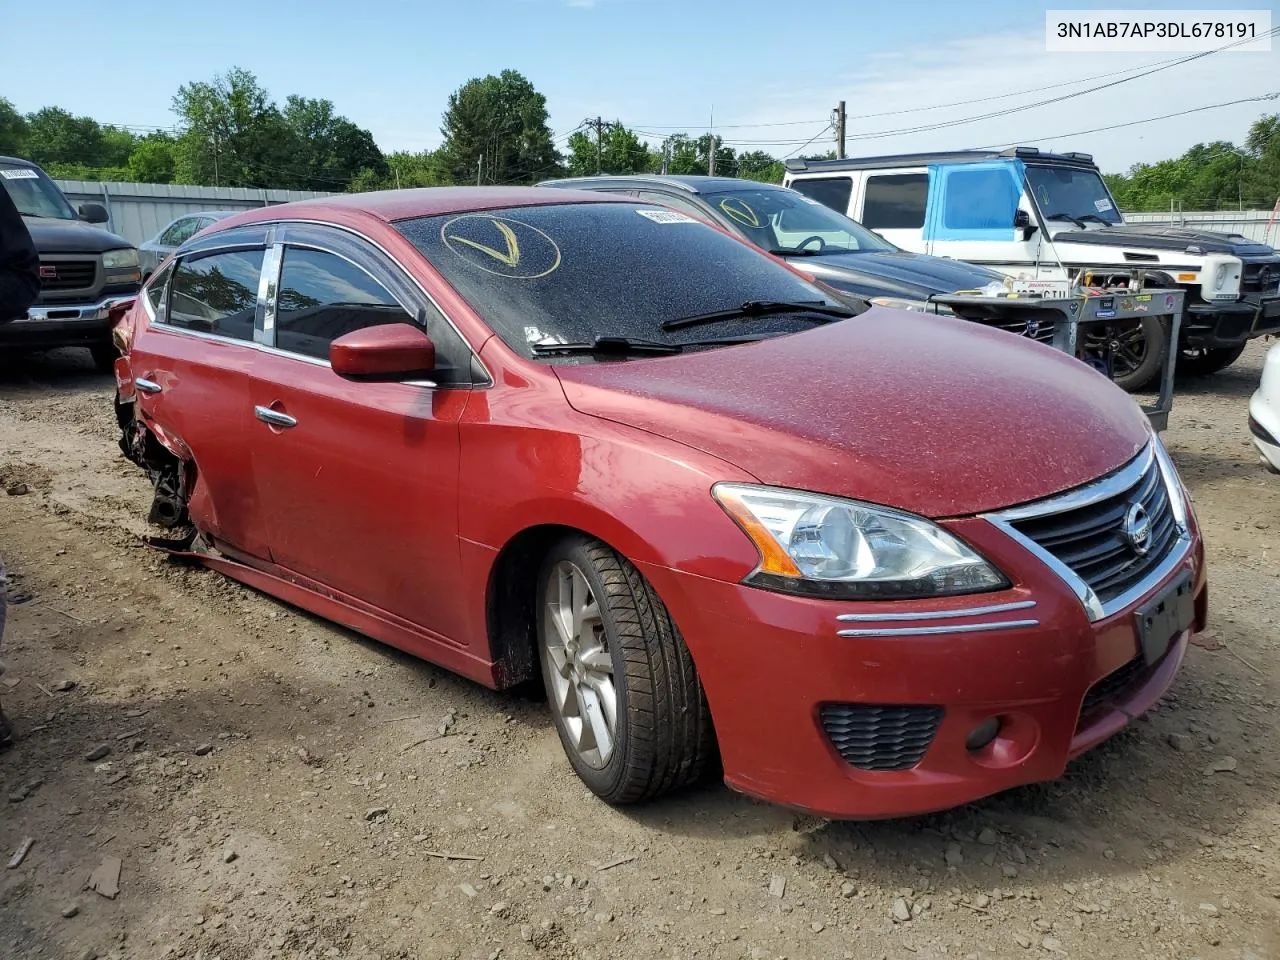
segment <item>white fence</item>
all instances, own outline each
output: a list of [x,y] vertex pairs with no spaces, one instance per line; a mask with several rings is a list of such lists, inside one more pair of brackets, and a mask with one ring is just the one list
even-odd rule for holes
[[155,237],[168,223],[180,216],[205,210],[243,210],[328,195],[314,192],[244,188],[58,180],[58,184],[75,208],[85,202],[99,202],[107,208],[110,218],[106,228],[136,245]]
[[1213,232],[1242,235],[1254,241],[1275,246],[1280,243],[1280,217],[1274,218],[1270,210],[1246,210],[1242,211],[1137,213],[1123,212],[1126,223],[1177,226]]

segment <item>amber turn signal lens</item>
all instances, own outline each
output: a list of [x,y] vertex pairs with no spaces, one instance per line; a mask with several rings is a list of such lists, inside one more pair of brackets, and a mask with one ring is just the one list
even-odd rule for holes
[[738,524],[757,547],[761,557],[760,572],[786,577],[799,578],[802,574],[792,559],[767,529],[738,497],[730,492],[720,493],[717,498],[723,507]]

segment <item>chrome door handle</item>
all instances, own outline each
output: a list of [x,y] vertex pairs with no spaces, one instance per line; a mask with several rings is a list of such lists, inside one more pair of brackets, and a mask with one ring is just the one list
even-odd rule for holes
[[162,386],[150,380],[142,378],[135,378],[134,384],[137,389],[148,394],[156,394],[162,391]]
[[265,406],[255,406],[255,416],[260,420],[270,425],[280,427],[294,427],[298,420],[288,415]]

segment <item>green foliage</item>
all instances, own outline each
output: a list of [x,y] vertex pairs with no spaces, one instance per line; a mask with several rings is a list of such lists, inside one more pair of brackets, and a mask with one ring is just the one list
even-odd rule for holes
[[138,140],[128,158],[129,180],[144,183],[172,183],[175,175],[177,145],[173,137],[163,133],[154,133]]
[[23,155],[26,151],[25,145],[28,133],[26,120],[7,99],[0,97],[0,155],[17,156]]
[[745,179],[768,183],[781,184],[785,171],[785,167],[782,161],[776,159],[766,152],[757,150],[742,153],[737,156],[735,176]]
[[96,164],[105,153],[103,129],[93,118],[72,116],[68,111],[55,107],[46,107],[26,117],[25,156],[44,168],[58,164]]
[[1105,178],[1121,209],[1136,211],[1167,211],[1174,207],[1186,210],[1201,209],[1270,208],[1280,196],[1280,115],[1262,116],[1250,126],[1243,148],[1226,141],[1196,144],[1179,157],[1152,164],[1137,164],[1125,174],[1108,174]]
[[514,70],[504,70],[501,74],[472,79],[450,95],[441,128],[443,139],[440,157],[451,182],[495,184],[531,183],[559,173],[559,160],[547,122],[548,116],[545,99],[522,74]]
[[638,136],[619,121],[603,125],[598,144],[594,127],[573,133],[568,139],[569,155],[567,162],[568,173],[573,176],[593,175],[597,173],[614,174],[630,174],[647,172],[653,169],[655,156]]

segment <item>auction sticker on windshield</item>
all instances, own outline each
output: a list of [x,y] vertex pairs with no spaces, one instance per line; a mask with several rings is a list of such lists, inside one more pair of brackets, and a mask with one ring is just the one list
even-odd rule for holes
[[697,223],[697,220],[685,214],[674,211],[651,209],[638,209],[636,213],[656,223],[662,224],[685,223]]
[[0,177],[10,180],[23,179],[38,179],[39,175],[35,170],[28,168],[12,168],[0,170]]

